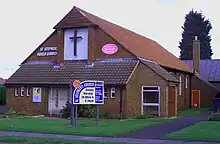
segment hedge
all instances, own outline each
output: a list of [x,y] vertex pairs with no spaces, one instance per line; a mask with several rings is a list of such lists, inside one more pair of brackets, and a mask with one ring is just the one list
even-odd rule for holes
[[6,103],[6,90],[5,86],[1,85],[0,86],[0,105],[5,105]]

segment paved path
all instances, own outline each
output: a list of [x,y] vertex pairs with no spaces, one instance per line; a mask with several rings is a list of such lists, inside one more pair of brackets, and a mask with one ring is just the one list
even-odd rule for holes
[[202,121],[207,121],[208,119],[208,114],[204,114],[200,116],[186,117],[181,117],[176,120],[173,122],[171,122],[163,124],[156,125],[150,126],[138,131],[134,132],[119,136],[117,137],[127,137],[143,139],[159,139],[165,136],[169,133],[177,131],[184,128],[195,124]]
[[190,142],[178,141],[164,140],[160,140],[142,139],[124,138],[116,138],[98,137],[94,137],[80,136],[66,135],[48,134],[33,133],[21,132],[8,132],[0,131],[0,136],[12,136],[27,137],[44,138],[51,138],[62,139],[79,140],[97,141],[98,142],[115,142],[122,143],[139,144],[220,144],[220,143],[204,142]]

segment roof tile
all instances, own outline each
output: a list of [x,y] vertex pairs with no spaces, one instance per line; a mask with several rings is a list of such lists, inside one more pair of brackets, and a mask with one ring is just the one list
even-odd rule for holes
[[[220,59],[211,59],[213,60],[207,59],[209,60],[200,60],[200,75],[204,78],[209,81],[217,82],[218,81],[219,83],[220,79]],[[193,68],[193,61],[191,60],[184,60],[183,62],[190,67]]]
[[96,16],[81,9],[76,7],[72,9],[76,9],[89,19],[91,22],[97,25],[111,36],[119,43],[124,46],[127,50],[139,57],[154,61],[161,65],[165,67],[169,67],[170,68],[188,72],[192,73],[192,70],[179,59],[160,45],[157,42],[138,34],[133,32],[118,25],[114,24]]
[[139,60],[126,60],[122,61],[95,61],[93,67],[88,67],[86,61],[72,61],[64,63],[63,67],[58,68],[54,68],[54,65],[46,64],[25,64],[20,67],[6,82],[6,84],[69,84],[70,80],[73,80],[77,79],[81,81],[88,80],[102,80],[107,84],[125,84],[130,76],[138,61]]
[[180,82],[178,80],[167,71],[159,65],[157,63],[148,61],[142,60],[142,64],[143,63],[150,68],[160,76],[166,80],[172,82]]

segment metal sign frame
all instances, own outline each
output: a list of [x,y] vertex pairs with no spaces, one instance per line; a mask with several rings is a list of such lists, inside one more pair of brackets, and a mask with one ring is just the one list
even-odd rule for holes
[[[84,105],[89,104],[96,105],[96,125],[98,128],[99,124],[99,105],[105,104],[104,103],[104,81],[87,80],[82,82],[81,82],[78,80],[73,80],[75,81],[70,81],[70,96],[69,98],[71,106],[71,125],[72,127],[76,127],[77,113],[77,105]],[[85,99],[90,99],[88,100]]]

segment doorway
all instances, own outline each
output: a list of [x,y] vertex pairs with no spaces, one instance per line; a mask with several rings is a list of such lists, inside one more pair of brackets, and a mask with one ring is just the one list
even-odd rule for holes
[[200,90],[192,90],[192,108],[200,108]]
[[176,98],[176,93],[177,95],[176,90],[176,86],[169,86],[168,93],[168,117],[172,117],[176,116],[177,107],[176,106],[177,103]]

